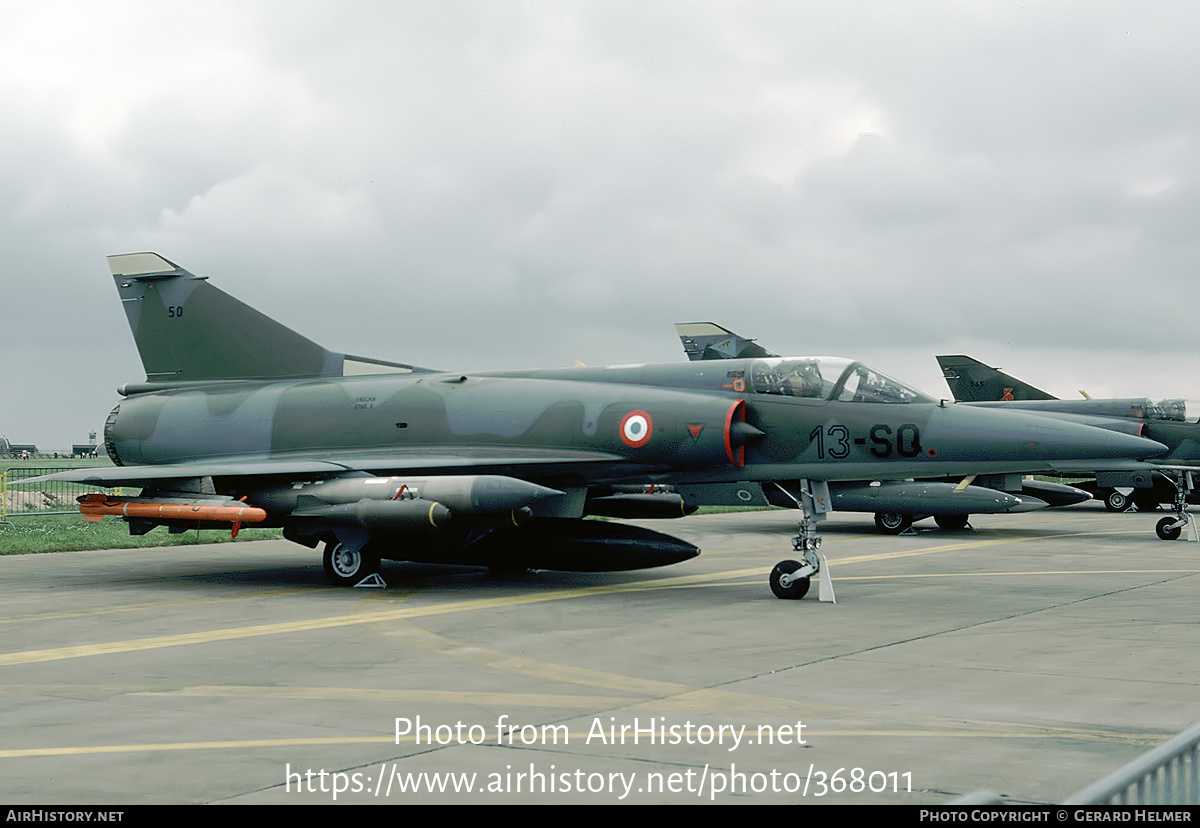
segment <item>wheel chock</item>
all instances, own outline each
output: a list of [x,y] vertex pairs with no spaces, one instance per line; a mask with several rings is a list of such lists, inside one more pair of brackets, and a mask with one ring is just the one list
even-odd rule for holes
[[384,589],[388,586],[379,573],[373,573],[354,585],[354,588],[361,588]]
[[820,558],[820,571],[818,577],[818,602],[825,602],[836,603],[836,599],[833,587],[828,563],[826,558],[823,554],[819,556]]

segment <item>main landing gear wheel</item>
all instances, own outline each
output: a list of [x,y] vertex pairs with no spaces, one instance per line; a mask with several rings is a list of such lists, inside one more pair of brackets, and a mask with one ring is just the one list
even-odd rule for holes
[[875,513],[875,524],[879,532],[888,535],[896,535],[900,534],[912,526],[912,518],[908,515],[897,513]]
[[1178,521],[1175,517],[1165,517],[1156,524],[1156,532],[1160,539],[1165,540],[1175,540],[1179,538],[1181,534],[1181,526],[1175,525]]
[[810,589],[810,577],[797,578],[793,580],[790,576],[804,565],[794,560],[785,560],[775,565],[770,575],[770,586],[773,593],[779,599],[802,599]]
[[967,527],[969,519],[969,515],[937,515],[934,519],[938,527],[944,531],[961,531]]
[[324,569],[328,579],[335,586],[354,586],[367,577],[379,571],[379,558],[371,553],[361,548],[356,549],[340,542],[326,542],[323,557]]
[[1130,507],[1130,500],[1128,496],[1116,490],[1110,490],[1106,495],[1104,500],[1106,509],[1111,512],[1126,512]]

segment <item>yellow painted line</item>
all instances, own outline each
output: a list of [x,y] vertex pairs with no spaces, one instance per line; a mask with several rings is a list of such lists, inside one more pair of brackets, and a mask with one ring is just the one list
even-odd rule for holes
[[258,698],[314,701],[348,701],[410,704],[496,707],[506,709],[547,707],[586,710],[613,710],[721,716],[733,715],[778,717],[792,715],[819,715],[830,718],[848,715],[862,715],[859,710],[815,704],[797,705],[794,701],[741,693],[614,676],[632,684],[663,685],[654,687],[656,694],[632,697],[574,694],[504,693],[478,691],[404,690],[353,688],[254,686],[199,686],[170,691],[139,691],[129,695],[173,697]]
[[[762,578],[764,573],[760,567],[709,574],[677,576],[639,582],[537,592],[520,595],[452,602],[430,606],[383,610],[322,618],[206,631],[11,653],[0,655],[0,667],[120,653],[310,631],[464,612],[502,608],[593,596],[651,591],[688,586],[708,585],[743,578]],[[1023,541],[1019,539],[994,539],[942,545],[915,550],[895,551],[856,556],[831,562],[831,567],[983,547]]]
[[1023,541],[1028,539],[998,539],[948,544],[911,550],[898,550],[860,555],[830,560],[830,563],[839,565],[888,560],[981,548],[990,546],[1015,543]]
[[[991,538],[971,540],[914,549],[898,549],[839,558],[832,562],[841,564],[877,561],[978,548],[992,545],[1018,543],[1030,540],[1027,536],[1013,538]],[[781,548],[778,544],[751,548],[721,550],[711,553],[706,551],[702,554],[712,557],[731,554],[746,554],[752,552],[772,552],[782,559],[801,555],[803,553]],[[753,570],[757,575],[760,570]],[[1047,540],[1040,537],[1036,540]]]
[[[310,620],[18,653],[0,656],[0,666],[140,650],[379,622],[599,595],[736,583],[738,579],[763,577],[761,567],[703,575],[678,576],[649,581],[455,602],[436,606],[386,610]],[[712,703],[736,699],[740,706],[757,700],[766,708],[762,716],[780,712],[768,699],[615,675],[496,654],[497,658],[485,657],[492,665],[545,676],[553,667],[557,679],[676,698],[639,701],[602,696],[534,694],[518,697],[531,706],[556,700],[563,704],[637,705],[653,701],[657,710],[669,712],[679,709],[717,713]],[[349,744],[395,744],[393,737],[333,737],[18,749],[0,751],[0,758],[78,755],[146,751],[232,749]],[[1174,734],[1130,735],[1060,728],[1028,728],[1018,725],[1016,730],[820,730],[820,736],[854,737],[1069,738],[1154,745]],[[236,696],[270,695],[277,698],[375,698],[393,700],[388,691],[310,688],[188,688],[174,695],[205,694]],[[896,550],[835,560],[836,566],[1022,542],[1030,539],[1023,537],[971,541],[912,550]],[[499,700],[516,701],[515,694],[461,694],[450,691],[403,691],[413,701],[482,704],[494,704]],[[965,573],[883,576],[852,576],[847,580],[870,580],[874,578],[947,577],[1083,574],[1077,571]],[[1132,570],[1090,570],[1087,574],[1148,574],[1146,569]],[[1194,573],[1199,570],[1153,570],[1164,573]],[[208,599],[161,604],[207,603]],[[433,693],[432,698],[417,698],[413,693]],[[1080,533],[1074,537],[1102,534],[1114,533]],[[150,604],[128,608],[153,608]]]
[[[271,739],[85,746],[70,746],[0,750],[0,759],[77,756],[120,753],[213,750],[242,750],[263,748],[369,744],[390,745],[414,743],[416,736],[401,737],[398,742],[394,736]],[[1077,739],[1153,746],[1169,739],[1176,734],[1118,734],[1083,730],[1062,732],[1048,729],[1043,732],[1004,732],[969,730],[885,730],[869,729],[823,730],[805,734],[806,743],[813,746],[825,738],[914,738]],[[568,733],[567,739],[576,743],[587,743],[587,732]],[[488,739],[479,746],[495,746],[494,731],[488,731]],[[521,746],[535,749],[542,746],[540,742]],[[514,735],[513,745],[520,745],[519,736]],[[647,740],[642,739],[638,747],[645,747]],[[625,747],[633,743],[628,738]]]
[[463,612],[501,608],[600,595],[653,591],[675,587],[701,585],[732,579],[750,577],[761,578],[764,574],[759,567],[705,575],[678,576],[645,582],[618,584],[539,592],[520,595],[452,602],[430,606],[376,611],[314,619],[207,631],[12,653],[0,655],[0,667],[119,653],[309,631]]
[[288,687],[272,686],[196,686],[168,691],[142,691],[131,694],[141,696],[185,697],[258,698],[310,700],[385,702],[408,704],[438,704],[516,707],[542,707],[576,709],[589,709],[638,705],[646,699],[614,696],[535,693],[512,693],[481,691],[403,690],[365,688]]
[[706,583],[718,578],[741,577],[751,575],[762,576],[758,568],[712,575],[679,576],[646,582],[606,585],[446,603],[432,606],[385,610],[322,618],[101,643],[4,654],[0,656],[0,667],[187,645],[309,631],[463,612],[501,608],[590,596],[659,590],[671,586]]
[[1010,577],[1065,575],[1146,575],[1169,574],[1200,574],[1200,569],[1180,569],[1162,570],[1132,569],[1130,570],[1064,570],[1024,571],[1020,570],[987,572],[939,573],[879,575],[849,576],[836,579],[846,581],[859,581],[905,579],[938,578]]
[[[636,697],[625,696],[482,693],[471,691],[418,691],[369,688],[293,687],[237,685],[197,686],[166,690],[143,686],[37,684],[23,685],[0,685],[0,696],[128,696],[264,698],[316,701],[357,701],[361,702],[443,704],[457,706],[468,704],[487,706],[502,703],[505,708],[551,706],[544,703],[560,698],[568,708],[577,706],[565,702],[580,702],[596,709],[720,716],[783,718],[857,719],[888,714],[851,706],[822,704],[800,700],[705,688],[613,675],[614,683],[645,686],[652,692]],[[905,713],[900,715],[905,721],[924,720],[943,722],[945,717],[923,715],[918,717]],[[985,726],[1001,725],[977,719],[973,724]],[[966,720],[953,718],[959,724]]]
[[390,626],[380,632],[383,636],[404,646],[447,658],[517,674],[531,676],[549,681],[561,682],[637,694],[639,698],[671,696],[691,690],[691,686],[665,681],[627,676],[539,660],[525,656],[468,645],[413,624],[400,627]]
[[718,715],[776,716],[808,716],[819,715],[831,718],[863,715],[858,709],[714,688],[702,688],[675,682],[624,675],[540,660],[521,655],[486,649],[451,639],[414,624],[384,628],[379,634],[408,648],[419,649],[437,656],[557,683],[569,683],[634,695],[623,705],[607,705],[611,709],[617,707],[626,710],[638,709],[653,713],[688,713]]
[[312,590],[268,590],[228,596],[138,603],[107,607],[97,607],[88,609],[64,610],[20,616],[0,617],[0,623],[11,623],[34,622],[96,616],[129,612],[148,611],[178,607],[215,604],[248,600],[258,600],[274,597],[291,597],[312,594]]
[[130,685],[114,684],[76,684],[54,683],[52,684],[0,684],[0,697],[56,696],[73,698],[86,697],[90,698],[95,697],[99,698],[155,691],[157,686],[145,684]]
[[158,743],[102,746],[68,746],[53,748],[36,748],[0,750],[0,758],[21,758],[45,756],[67,756],[115,753],[201,750],[227,750],[272,747],[283,747],[393,743],[394,737],[341,737],[222,741],[204,742]]

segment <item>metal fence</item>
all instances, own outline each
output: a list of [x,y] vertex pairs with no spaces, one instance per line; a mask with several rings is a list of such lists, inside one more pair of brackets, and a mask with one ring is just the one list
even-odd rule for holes
[[[1200,723],[1196,723],[1172,739],[1066,799],[1063,805],[1200,805]],[[1008,802],[992,791],[980,790],[956,800],[953,805],[1004,805]]]
[[38,483],[24,483],[23,481],[42,476],[70,470],[77,467],[60,467],[21,465],[6,467],[0,475],[0,523],[10,523],[10,519],[19,517],[70,514],[78,514],[77,498],[81,495],[96,490],[96,486],[58,481],[45,481]]
[[1063,804],[1200,805],[1200,723],[1197,723],[1162,745],[1067,799]]

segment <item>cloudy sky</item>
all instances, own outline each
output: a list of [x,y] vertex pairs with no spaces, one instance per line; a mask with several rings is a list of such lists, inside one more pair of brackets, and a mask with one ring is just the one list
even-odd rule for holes
[[48,448],[65,447],[101,426],[121,383],[144,377],[104,261],[107,254],[153,249],[334,350],[461,370],[683,360],[671,323],[712,319],[783,353],[857,356],[940,397],[947,394],[933,355],[966,352],[1055,393],[1199,397],[1197,317],[1200,306],[1200,3],[1181,2],[826,2],[780,1],[416,2],[0,2],[0,303],[5,321],[0,366],[0,435]]

